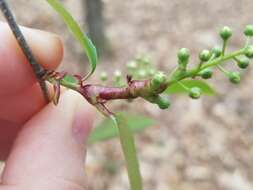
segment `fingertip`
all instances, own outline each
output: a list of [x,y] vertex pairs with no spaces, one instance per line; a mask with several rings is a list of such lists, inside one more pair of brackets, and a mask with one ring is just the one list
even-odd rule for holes
[[[2,94],[12,94],[20,91],[30,86],[36,82],[36,79],[33,71],[21,49],[18,44],[14,36],[6,23],[0,22],[0,37],[1,41],[0,48],[0,88],[5,90],[0,92],[0,96]],[[61,39],[57,35],[42,31],[34,29],[30,29],[25,27],[20,27],[38,63],[42,65],[45,69],[54,69],[60,64],[63,57],[63,45]]]

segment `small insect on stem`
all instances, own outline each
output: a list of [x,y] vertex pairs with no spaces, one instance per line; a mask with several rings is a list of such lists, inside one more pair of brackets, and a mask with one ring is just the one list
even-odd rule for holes
[[45,81],[41,78],[45,75],[46,71],[42,66],[38,64],[32,53],[31,49],[29,48],[28,44],[25,39],[17,23],[16,22],[14,17],[8,5],[5,0],[0,0],[0,8],[12,31],[19,45],[29,62],[33,70],[40,85],[43,92],[45,98],[47,102],[49,101],[48,90]]

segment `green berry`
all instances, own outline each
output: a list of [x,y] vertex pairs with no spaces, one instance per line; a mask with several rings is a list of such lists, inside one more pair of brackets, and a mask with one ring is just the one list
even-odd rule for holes
[[137,68],[137,63],[134,61],[129,61],[131,62],[127,63],[127,67],[129,70],[133,70]]
[[249,59],[246,57],[243,58],[238,60],[237,64],[239,68],[240,67],[242,69],[244,69],[248,67],[250,63],[250,59]]
[[201,89],[197,87],[192,87],[194,88],[191,88],[189,92],[189,96],[194,99],[199,99],[201,94]]
[[235,83],[233,84],[238,84],[240,81],[240,74],[237,72],[233,72],[229,73],[229,78],[230,82]]
[[181,62],[188,63],[188,62],[190,55],[189,50],[186,48],[181,48],[178,53],[177,55],[179,60],[179,62]]
[[155,69],[151,69],[153,68],[150,69],[146,72],[148,72],[148,75],[153,76],[155,73],[156,72]]
[[140,64],[147,65],[149,65],[151,62],[151,58],[149,56],[145,55],[138,55],[135,60]]
[[122,74],[121,71],[117,70],[114,72],[114,74],[115,80],[118,81],[122,78]]
[[228,40],[232,35],[232,31],[228,26],[224,26],[220,31],[220,37],[224,40]]
[[100,76],[100,80],[103,81],[109,80],[108,79],[108,74],[105,72],[101,72]]
[[151,84],[152,88],[158,88],[161,84],[165,83],[167,79],[166,75],[162,72],[157,72],[159,73],[156,73],[153,77],[151,81]]
[[213,74],[213,70],[211,68],[207,68],[203,70],[200,72],[200,74],[203,79],[207,79],[211,78]]
[[199,59],[204,62],[208,61],[210,59],[211,55],[210,51],[208,50],[202,50],[199,55]]
[[151,58],[148,56],[143,56],[142,61],[144,65],[148,65],[151,64]]
[[253,25],[247,25],[244,30],[244,34],[249,37],[252,37],[253,35]]
[[253,45],[251,45],[246,48],[245,56],[247,56],[249,58],[253,58]]
[[145,78],[147,75],[147,71],[143,69],[139,70],[137,74],[139,78]]
[[159,95],[156,100],[156,104],[158,105],[160,109],[166,109],[171,105],[170,100],[168,96]]
[[218,46],[214,46],[216,47],[212,48],[211,52],[212,50],[212,52],[215,56],[216,57],[220,57],[222,53],[222,48]]
[[142,54],[138,54],[135,59],[137,61],[141,61],[142,60],[144,55]]

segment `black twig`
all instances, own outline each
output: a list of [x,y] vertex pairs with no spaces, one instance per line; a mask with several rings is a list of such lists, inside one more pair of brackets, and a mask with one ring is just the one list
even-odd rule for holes
[[15,20],[15,19],[12,13],[5,0],[0,0],[0,8],[12,31],[19,45],[29,62],[33,70],[40,85],[43,92],[44,96],[47,101],[49,101],[48,92],[48,90],[45,81],[43,80],[42,79],[46,72],[46,70],[39,64],[37,62],[33,54],[20,29],[18,25]]

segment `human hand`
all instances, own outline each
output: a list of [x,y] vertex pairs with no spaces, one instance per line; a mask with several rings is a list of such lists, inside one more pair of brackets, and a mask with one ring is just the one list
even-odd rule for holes
[[[85,141],[92,125],[92,117],[91,108],[84,102],[82,97],[73,91],[69,90],[62,94],[59,104],[55,106],[51,103],[47,105],[31,68],[6,23],[0,23],[0,37],[1,41],[0,48],[0,160],[6,160],[6,164],[0,180],[0,190],[31,190],[35,189],[52,190],[58,189],[65,190],[79,190],[84,189],[85,178],[84,174],[85,146]],[[37,60],[44,67],[48,69],[54,69],[60,64],[63,53],[63,48],[60,40],[57,36],[37,30],[33,30],[26,28],[21,28]]]

